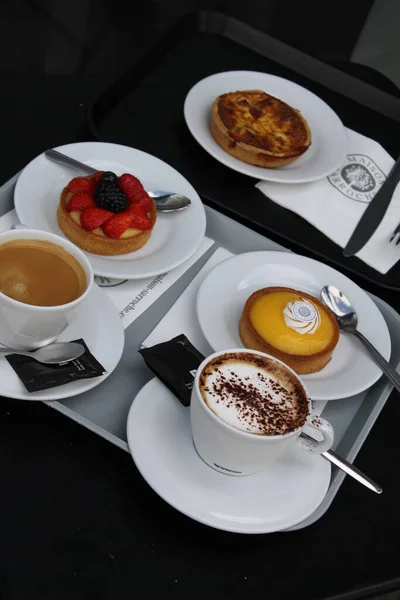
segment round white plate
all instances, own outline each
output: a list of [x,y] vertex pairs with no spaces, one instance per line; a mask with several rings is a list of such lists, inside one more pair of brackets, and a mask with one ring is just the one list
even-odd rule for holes
[[[333,110],[323,101],[310,91],[288,80],[266,73],[247,71],[231,71],[212,75],[200,81],[189,91],[184,104],[184,114],[189,130],[200,145],[212,156],[225,165],[237,171],[258,179],[286,183],[301,183],[319,179],[333,172],[345,159],[347,147],[347,138],[342,122]],[[300,111],[307,121],[312,133],[312,143],[309,149],[298,159],[291,164],[280,168],[263,168],[245,163],[225,152],[213,138],[209,128],[212,104],[219,95],[233,91],[259,89],[280,99]]]
[[9,398],[34,401],[53,401],[71,397],[87,391],[101,384],[113,371],[119,363],[124,347],[124,330],[118,313],[114,305],[106,293],[95,284],[92,291],[72,322],[62,333],[56,341],[70,341],[82,338],[95,358],[99,361],[107,372],[103,375],[94,378],[75,381],[58,387],[32,393],[28,392],[15,372],[4,358],[0,358],[0,395]]
[[[204,236],[206,223],[204,207],[197,193],[187,180],[174,169],[160,159],[139,150],[115,144],[95,142],[84,142],[57,147],[58,150],[97,169],[114,171],[119,175],[125,172],[131,173],[139,178],[147,190],[169,190],[181,193],[189,197],[193,203],[186,209],[175,213],[158,213],[155,227],[149,240],[144,247],[133,253],[112,257],[103,256],[87,253],[95,274],[111,278],[136,279],[154,276],[172,269],[184,262],[198,249]],[[41,154],[29,163],[22,172],[17,182],[14,195],[15,206],[19,220],[30,228],[48,231],[65,237],[57,222],[56,214],[61,191],[73,177],[79,176],[79,172],[51,161]]]
[[268,533],[286,529],[302,521],[315,511],[325,496],[329,485],[331,472],[330,463],[320,456],[305,452],[298,448],[288,451],[272,465],[257,474],[244,477],[232,477],[216,472],[203,462],[194,449],[190,428],[189,409],[182,406],[175,396],[155,377],[143,387],[134,400],[128,415],[127,428],[128,443],[134,462],[144,478],[157,494],[173,507],[195,520],[218,529],[240,533]]
[[[359,320],[359,329],[375,346],[386,359],[390,358],[391,344],[390,335],[384,318],[370,297],[357,285],[348,278],[331,267],[312,259],[288,252],[261,251],[243,254],[230,258],[216,266],[205,278],[200,287],[197,298],[197,313],[201,328],[208,342],[215,351],[244,346],[239,335],[239,321],[246,300],[257,289],[276,285],[290,287],[307,292],[319,298],[321,288],[329,284],[335,285],[349,298],[357,312]],[[368,388],[379,379],[382,373],[365,348],[354,336],[342,333],[332,359],[324,369],[317,373],[301,376],[313,400],[333,400],[354,395]]]

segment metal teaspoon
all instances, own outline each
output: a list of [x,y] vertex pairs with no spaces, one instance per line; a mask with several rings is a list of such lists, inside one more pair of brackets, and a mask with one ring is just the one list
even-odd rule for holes
[[357,313],[347,298],[339,289],[332,285],[328,285],[321,289],[321,299],[326,305],[335,315],[339,326],[342,331],[355,335],[367,348],[376,362],[380,367],[383,372],[399,392],[400,390],[400,376],[397,372],[371,343],[357,328],[358,320]]
[[[191,204],[191,200],[184,195],[177,193],[162,190],[152,191],[146,190],[149,196],[154,200],[157,210],[161,212],[173,212],[185,209]],[[90,174],[97,172],[98,170],[65,155],[53,149],[45,150],[45,156],[51,160],[68,166]]]
[[7,347],[0,347],[0,354],[16,354],[30,357],[44,364],[57,364],[65,362],[70,362],[80,357],[85,352],[85,348],[81,344],[73,342],[61,342],[57,343],[53,343],[33,351],[23,351]]

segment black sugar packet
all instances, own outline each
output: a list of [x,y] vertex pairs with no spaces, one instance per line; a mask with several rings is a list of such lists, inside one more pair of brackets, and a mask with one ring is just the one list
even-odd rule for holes
[[77,359],[68,363],[56,365],[46,365],[37,361],[32,358],[15,354],[5,356],[6,359],[17,374],[21,380],[28,392],[34,392],[60,386],[73,381],[101,376],[107,372],[104,368],[91,353],[83,339],[78,339],[73,341],[82,345],[85,349],[85,353]]
[[191,392],[196,371],[199,366],[205,357],[195,348],[183,333],[170,340],[156,345],[149,348],[141,348],[139,351],[148,366],[154,373],[177,397],[184,406],[188,407],[190,403]]

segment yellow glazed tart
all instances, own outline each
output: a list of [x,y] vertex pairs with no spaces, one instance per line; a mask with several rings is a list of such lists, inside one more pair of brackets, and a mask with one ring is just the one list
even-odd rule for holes
[[339,328],[333,313],[314,297],[308,294],[291,288],[281,287],[269,287],[256,291],[248,298],[241,316],[239,329],[242,342],[248,348],[255,349],[272,355],[286,363],[298,373],[303,374],[316,372],[324,368],[331,358],[339,339]]

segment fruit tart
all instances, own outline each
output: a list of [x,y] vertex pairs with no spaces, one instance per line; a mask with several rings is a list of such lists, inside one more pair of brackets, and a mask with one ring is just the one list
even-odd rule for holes
[[143,246],[149,239],[156,221],[156,208],[154,202],[144,189],[142,183],[133,175],[126,173],[118,177],[115,173],[98,171],[94,175],[74,178],[69,183],[62,191],[57,212],[58,224],[66,236],[74,243],[82,249],[94,254],[105,255],[117,255],[129,253],[137,250]]

